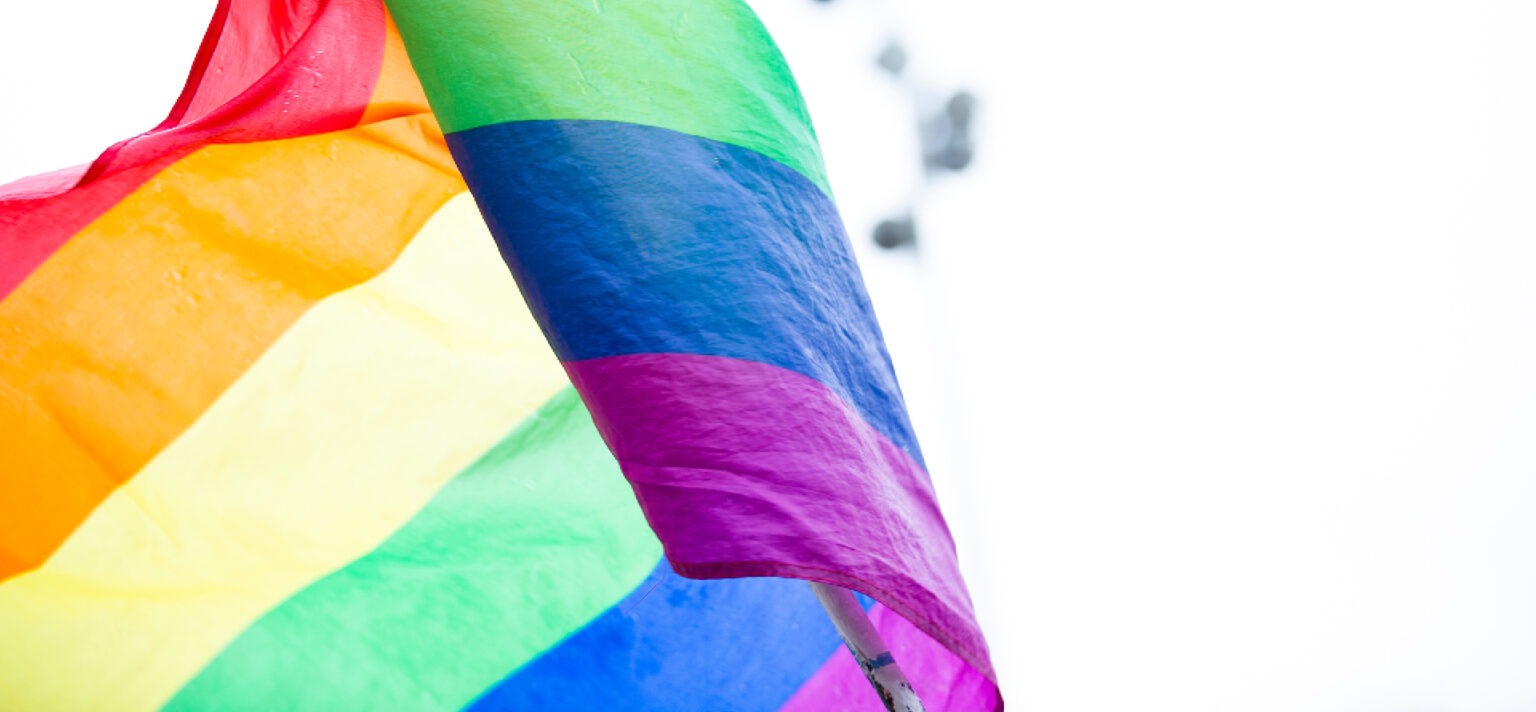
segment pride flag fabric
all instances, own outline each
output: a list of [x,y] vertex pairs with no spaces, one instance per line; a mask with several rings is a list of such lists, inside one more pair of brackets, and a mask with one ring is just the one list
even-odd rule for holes
[[810,122],[784,62],[753,13],[739,2],[576,2],[369,0],[222,0],[177,105],[159,127],[109,148],[93,164],[0,186],[0,709],[878,709],[880,704],[801,578],[855,589],[929,709],[999,709],[994,675],[883,344],[832,200]]

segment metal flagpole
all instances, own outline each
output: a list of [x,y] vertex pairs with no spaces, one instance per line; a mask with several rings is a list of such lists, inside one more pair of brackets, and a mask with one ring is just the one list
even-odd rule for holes
[[852,654],[889,712],[925,712],[920,700],[877,631],[851,592],[841,587],[815,582],[808,582],[814,594],[826,611]]

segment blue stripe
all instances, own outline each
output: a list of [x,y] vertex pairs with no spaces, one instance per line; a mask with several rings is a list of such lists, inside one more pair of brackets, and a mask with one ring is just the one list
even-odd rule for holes
[[[766,578],[695,581],[674,574],[664,559],[645,582],[626,598],[560,644],[498,683],[467,708],[471,710],[652,710],[663,711],[768,710],[780,708],[842,645],[837,633],[804,581]],[[867,609],[872,601],[861,596],[860,601]]]
[[562,361],[647,353],[680,353],[731,357],[773,365],[819,380],[855,408],[866,421],[921,463],[921,458],[871,305],[834,204],[817,186],[787,166],[748,149],[659,128],[604,121],[528,121],[492,125],[450,134],[447,141],[531,307]]

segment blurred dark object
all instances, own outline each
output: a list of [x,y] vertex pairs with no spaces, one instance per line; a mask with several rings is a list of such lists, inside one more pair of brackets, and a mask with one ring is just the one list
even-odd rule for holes
[[971,93],[963,90],[951,95],[942,108],[920,122],[920,127],[925,167],[931,170],[938,169],[954,171],[962,170],[970,164],[974,154],[972,135],[972,126],[977,100]]
[[914,219],[908,215],[900,217],[884,220],[876,226],[873,236],[874,242],[882,248],[892,250],[903,248],[915,248],[917,243],[917,236]]
[[898,42],[892,39],[876,57],[876,64],[894,76],[900,76],[908,61],[908,55],[906,49]]

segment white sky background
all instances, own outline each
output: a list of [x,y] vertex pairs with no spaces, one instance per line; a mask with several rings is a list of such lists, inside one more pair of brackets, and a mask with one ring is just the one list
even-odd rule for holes
[[[1536,710],[1536,168],[1536,7],[1521,1],[1298,0],[1276,3],[1024,0],[919,2],[762,0],[758,4],[801,78],[827,154],[832,179],[891,343],[1013,710]],[[173,102],[212,8],[208,0],[8,4],[0,9],[0,181],[88,160],[112,142],[157,124]],[[978,161],[970,172],[933,185],[920,204],[923,258],[875,252],[867,238],[875,222],[901,208],[918,183],[906,91],[871,67],[871,54],[895,31],[909,42],[915,74],[934,90],[968,86],[982,98]]]

